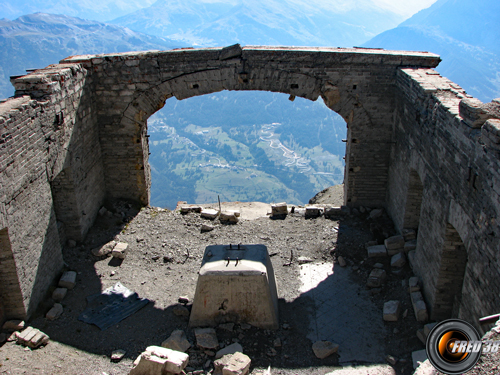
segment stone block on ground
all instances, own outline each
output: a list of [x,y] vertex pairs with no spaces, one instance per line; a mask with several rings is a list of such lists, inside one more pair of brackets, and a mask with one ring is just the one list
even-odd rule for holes
[[286,202],[280,202],[282,203],[271,204],[271,213],[273,216],[280,215],[287,215],[288,211],[287,210],[287,206]]
[[385,239],[384,244],[388,250],[403,249],[404,247],[405,242],[404,237],[400,235],[396,235]]
[[425,336],[427,339],[427,337],[431,331],[437,324],[437,322],[433,322],[431,323],[425,324],[423,330]]
[[201,206],[193,205],[189,205],[185,206],[181,206],[180,210],[182,214],[185,214],[193,212],[196,213],[201,213],[202,209],[202,207]]
[[320,359],[323,359],[337,352],[339,347],[340,346],[329,341],[317,341],[312,345],[312,349],[316,357]]
[[99,247],[97,247],[91,250],[92,254],[97,257],[108,256],[112,251],[116,245],[116,241],[113,240]]
[[235,215],[233,212],[228,212],[224,211],[220,213],[219,219],[221,222],[228,223],[236,223],[240,220]]
[[308,218],[316,218],[320,216],[321,214],[321,208],[317,207],[306,207],[305,212],[305,217]]
[[207,219],[212,220],[216,219],[219,214],[219,211],[214,209],[202,209],[201,213],[201,217]]
[[415,240],[412,240],[405,242],[404,249],[405,253],[407,253],[411,251],[416,249],[417,243],[417,241]]
[[56,288],[52,294],[52,299],[57,302],[61,302],[63,300],[67,293],[68,288]]
[[385,280],[386,278],[386,274],[385,270],[376,268],[378,269],[373,269],[370,274],[367,281],[367,287],[372,288],[376,288],[381,286]]
[[27,346],[33,349],[46,344],[49,342],[49,336],[37,329],[30,326],[20,332],[16,332],[15,335],[17,343],[21,345]]
[[163,347],[181,352],[185,352],[191,347],[191,343],[187,339],[185,332],[182,330],[174,330],[170,336],[166,340],[162,342],[161,346]]
[[243,348],[242,348],[241,344],[237,343],[233,343],[233,344],[227,346],[223,348],[218,351],[217,352],[215,356],[216,359],[222,358],[224,356],[229,354],[233,354],[237,352],[243,352]]
[[404,253],[405,252],[400,252],[400,253],[393,255],[391,259],[391,267],[395,267],[399,268],[403,267],[406,263],[406,257]]
[[240,352],[235,352],[237,353],[232,354],[228,362],[222,369],[222,375],[245,375],[249,374],[249,370],[250,368],[251,362],[250,358],[246,355]]
[[340,207],[327,207],[326,209],[325,207],[324,214],[325,218],[329,219],[333,219],[343,214],[342,208]]
[[370,246],[367,248],[368,256],[369,258],[376,257],[386,257],[387,255],[387,250],[385,246],[386,245],[376,245],[374,246]]
[[419,278],[416,276],[409,278],[409,291],[410,293],[420,291]]
[[46,317],[47,320],[55,320],[60,317],[60,316],[63,312],[63,306],[60,304],[59,303],[55,303],[53,307],[47,312]]
[[181,374],[188,363],[189,359],[188,354],[157,346],[149,346],[144,352],[140,354],[134,362],[134,368],[130,371],[129,375],[154,375],[177,374]]
[[394,300],[386,302],[385,301],[383,308],[383,320],[386,321],[398,321],[400,313],[400,301]]
[[428,319],[428,314],[425,302],[424,302],[422,294],[418,291],[419,292],[413,292],[410,294],[416,320],[420,322],[426,322]]
[[426,360],[427,360],[427,357],[426,350],[418,350],[420,351],[416,351],[412,352],[412,354],[413,368],[416,369],[420,364]]
[[118,362],[122,360],[126,353],[126,351],[121,349],[116,349],[118,350],[114,350],[111,355],[111,361],[114,362]]
[[402,234],[405,241],[408,241],[416,239],[416,231],[413,229],[406,228],[402,230]]
[[77,273],[74,271],[67,271],[62,275],[59,281],[58,286],[63,288],[72,289],[75,287],[76,283],[76,279]]
[[211,328],[196,328],[194,329],[197,344],[200,348],[207,349],[216,349],[218,346],[218,340],[215,329]]
[[128,243],[120,242],[116,244],[111,253],[112,256],[119,259],[125,259],[126,256],[126,252],[128,248]]
[[370,213],[369,217],[371,218],[369,219],[376,219],[382,216],[383,212],[383,209],[379,208],[380,209],[373,209]]
[[3,330],[10,332],[23,330],[25,327],[25,322],[22,320],[8,320],[3,324],[2,329]]

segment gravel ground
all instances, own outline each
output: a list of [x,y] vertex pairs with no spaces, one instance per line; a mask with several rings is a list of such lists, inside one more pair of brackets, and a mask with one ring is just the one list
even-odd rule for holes
[[[68,269],[77,271],[77,285],[63,300],[64,311],[61,317],[53,322],[43,318],[53,303],[49,297],[28,323],[48,334],[52,339],[46,347],[30,351],[12,342],[5,343],[0,349],[0,374],[56,374],[117,375],[128,374],[135,358],[149,345],[160,345],[174,329],[184,329],[190,341],[195,344],[194,332],[187,327],[187,318],[173,314],[179,296],[187,295],[192,300],[204,249],[207,245],[218,244],[259,243],[267,246],[277,279],[281,328],[275,331],[262,330],[257,328],[243,329],[237,324],[233,332],[217,331],[219,341],[226,345],[238,340],[252,360],[252,373],[256,374],[271,365],[272,374],[294,375],[303,374],[322,375],[340,368],[337,354],[322,360],[317,359],[311,350],[312,342],[307,339],[310,312],[315,309],[313,300],[300,292],[301,285],[297,257],[308,257],[316,263],[336,262],[340,255],[347,261],[348,280],[365,288],[367,277],[376,262],[381,262],[388,273],[388,278],[380,293],[369,297],[380,309],[380,317],[384,301],[398,299],[402,304],[402,311],[409,309],[408,317],[396,322],[385,322],[388,336],[376,339],[384,345],[384,352],[396,358],[397,363],[392,366],[397,374],[412,374],[411,352],[425,347],[415,336],[415,331],[423,326],[414,319],[408,292],[403,285],[413,273],[407,264],[399,274],[391,273],[390,258],[367,259],[364,244],[373,239],[367,212],[350,215],[332,221],[324,218],[307,219],[297,214],[289,215],[283,220],[273,220],[267,217],[241,221],[234,225],[225,225],[200,218],[198,214],[181,215],[177,212],[149,207],[140,210],[127,202],[119,201],[106,204],[107,209],[115,215],[99,217],[84,242],[73,248],[64,248],[64,256]],[[81,322],[77,318],[86,307],[86,297],[113,286],[117,281],[151,301],[147,306],[109,329],[101,331],[98,327]],[[128,255],[122,263],[113,258],[95,258],[90,250],[111,240],[129,242]],[[213,356],[193,347],[189,350],[190,360],[189,367],[209,373]],[[377,220],[378,236],[382,232],[386,237],[395,233],[391,221],[385,215]],[[125,357],[118,363],[110,362],[110,354],[118,348],[126,351]],[[209,223],[215,227],[213,231],[201,233],[201,225]],[[274,345],[278,337],[282,346]],[[363,365],[362,361],[351,365]]]

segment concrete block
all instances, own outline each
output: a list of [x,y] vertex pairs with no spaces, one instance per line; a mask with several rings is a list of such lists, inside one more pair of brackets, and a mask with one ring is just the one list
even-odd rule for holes
[[400,301],[394,300],[393,301],[389,301],[384,303],[383,312],[383,317],[384,321],[397,321],[399,317],[400,311]]
[[111,254],[114,258],[125,259],[126,256],[126,252],[128,248],[128,243],[120,242],[116,244],[116,245],[113,249],[111,253]]
[[402,249],[404,248],[405,241],[403,236],[399,235],[396,235],[385,239],[384,244],[387,249],[387,250],[391,250]]
[[233,343],[233,344],[227,346],[223,348],[218,351],[217,352],[215,356],[216,359],[222,358],[224,355],[233,354],[237,352],[243,352],[243,348],[242,348],[241,344],[237,343]]
[[387,255],[387,250],[385,246],[386,245],[376,245],[374,246],[370,246],[367,248],[368,256],[369,258],[376,257],[386,257]]
[[63,307],[61,304],[57,303],[55,303],[53,307],[47,312],[46,317],[47,320],[55,320],[58,318],[59,318],[63,311]]
[[235,353],[231,358],[227,366],[222,369],[222,375],[248,375],[250,372],[250,366],[251,362],[250,357],[242,353]]
[[76,283],[76,279],[77,273],[74,271],[66,271],[62,276],[59,281],[58,286],[63,288],[72,289],[75,287]]
[[312,349],[316,357],[320,359],[324,359],[338,351],[339,345],[333,343],[329,341],[317,341],[312,345]]
[[200,348],[207,349],[216,349],[219,345],[218,340],[215,329],[211,328],[197,328],[194,330],[197,344]]
[[381,286],[385,280],[386,278],[386,274],[385,270],[381,269],[373,269],[370,274],[367,281],[367,287],[372,288],[376,288]]
[[287,215],[288,211],[287,210],[287,206],[286,202],[280,202],[282,203],[271,204],[271,212],[273,216],[278,215]]
[[191,343],[187,339],[185,332],[182,330],[174,330],[170,336],[166,340],[162,342],[161,346],[168,349],[175,350],[181,352],[185,352],[191,347]]
[[391,267],[395,267],[399,268],[403,267],[406,263],[406,258],[404,254],[404,252],[400,252],[400,253],[393,255],[391,259]]
[[180,374],[187,365],[189,358],[188,354],[157,346],[149,346],[134,362],[134,368],[130,371],[129,375],[164,375],[165,373]]
[[236,223],[240,220],[238,218],[233,212],[224,211],[220,213],[219,219],[221,222],[230,223]]
[[193,205],[189,205],[185,206],[181,206],[180,210],[182,214],[192,213],[201,213],[202,209],[202,207],[201,206]]
[[321,209],[318,207],[306,207],[305,212],[305,217],[308,218],[315,218],[320,216],[321,214]]
[[418,321],[422,322],[426,322],[428,319],[428,314],[425,302],[424,301],[421,292],[413,292],[410,294],[415,316],[417,320]]
[[61,302],[63,300],[67,293],[68,288],[56,288],[52,294],[52,299],[57,302]]
[[201,213],[201,217],[207,219],[212,220],[216,219],[219,214],[219,211],[214,209],[202,209]]

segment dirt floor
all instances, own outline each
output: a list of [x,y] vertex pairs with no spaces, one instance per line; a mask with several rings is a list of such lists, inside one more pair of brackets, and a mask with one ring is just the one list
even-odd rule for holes
[[[197,275],[205,246],[215,244],[265,244],[270,254],[278,285],[280,329],[273,331],[236,326],[231,333],[217,328],[218,340],[223,346],[237,340],[242,344],[244,351],[252,360],[252,374],[272,366],[272,374],[325,374],[345,366],[367,365],[364,360],[342,361],[342,351],[323,360],[317,359],[313,354],[309,319],[316,308],[314,297],[304,291],[298,257],[308,257],[316,264],[336,264],[339,255],[348,263],[342,270],[346,282],[356,286],[378,310],[372,320],[363,318],[358,327],[360,337],[374,322],[382,319],[383,303],[389,300],[399,300],[408,314],[397,322],[381,322],[385,335],[372,339],[384,356],[376,363],[385,364],[385,355],[392,355],[397,363],[392,366],[397,374],[413,373],[411,352],[425,348],[414,333],[424,325],[415,321],[406,285],[413,272],[407,264],[401,271],[391,270],[389,258],[367,258],[365,243],[374,239],[370,226],[369,212],[356,211],[333,220],[323,218],[307,219],[299,214],[288,215],[284,220],[274,220],[266,216],[229,225],[209,221],[194,213],[187,214],[155,208],[138,208],[124,201],[106,203],[105,207],[113,214],[99,216],[83,244],[64,249],[64,257],[68,269],[77,271],[77,286],[63,299],[64,312],[58,320],[46,321],[45,314],[53,304],[50,296],[28,323],[48,334],[52,341],[46,346],[32,351],[9,341],[0,348],[0,374],[58,374],[115,375],[128,374],[136,357],[149,345],[160,345],[174,329],[184,329],[191,343],[189,371],[201,370],[207,375],[212,368],[213,355],[196,348],[193,330],[187,327],[188,318],[174,314],[180,296],[194,297]],[[119,282],[151,302],[139,311],[106,330],[79,321],[78,317],[86,307],[86,298]],[[128,255],[121,263],[114,258],[97,258],[91,254],[91,250],[113,239],[129,243]],[[388,277],[379,294],[371,295],[365,285],[374,263],[382,263]],[[376,220],[377,236],[396,234],[390,220],[385,214]],[[126,356],[118,363],[111,362],[110,355],[116,349],[126,350]],[[339,202],[341,190],[330,196],[323,194],[320,203]],[[201,233],[202,223],[215,226],[213,231]],[[347,310],[356,298],[346,298],[344,303]],[[278,337],[282,345],[275,345]]]

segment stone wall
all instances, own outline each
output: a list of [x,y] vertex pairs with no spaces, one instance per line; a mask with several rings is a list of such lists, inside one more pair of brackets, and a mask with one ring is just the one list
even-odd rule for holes
[[[500,303],[497,297],[500,291],[500,270],[498,262],[500,231],[498,224],[500,209],[500,137],[500,122],[487,118],[500,118],[500,102],[484,104],[470,97],[458,86],[430,69],[402,69],[398,72],[394,128],[394,141],[389,178],[387,205],[398,229],[414,225],[405,211],[416,201],[421,201],[414,269],[423,281],[425,297],[431,309],[431,318],[442,319],[452,317],[453,299],[461,293],[461,301],[457,316],[476,324],[479,317],[500,311]],[[460,269],[465,255],[467,260],[465,273]],[[422,189],[415,182],[417,175],[422,184]],[[463,288],[456,285],[463,283]]]
[[[147,119],[171,97],[182,99],[224,90],[262,90],[280,92],[313,100],[322,98],[327,106],[341,115],[347,123],[345,185],[347,206],[386,207],[399,230],[408,227],[418,228],[418,243],[414,261],[415,272],[422,278],[425,296],[434,319],[456,314],[470,321],[500,310],[496,300],[500,287],[497,257],[500,233],[498,227],[500,181],[499,162],[500,140],[499,103],[484,104],[466,95],[462,89],[432,70],[440,61],[438,56],[428,53],[357,49],[244,47],[236,45],[226,48],[192,49],[68,57],[59,64],[12,79],[17,96],[0,104],[0,183],[2,187],[0,203],[1,258],[7,261],[0,266],[0,282],[10,284],[8,295],[0,295],[5,310],[26,315],[31,313],[62,266],[62,249],[66,239],[82,241],[105,197],[132,199],[145,205],[149,204],[150,173],[148,159]],[[456,272],[448,272],[466,260],[466,265]],[[446,297],[451,289],[457,296],[461,288],[461,297]]]

